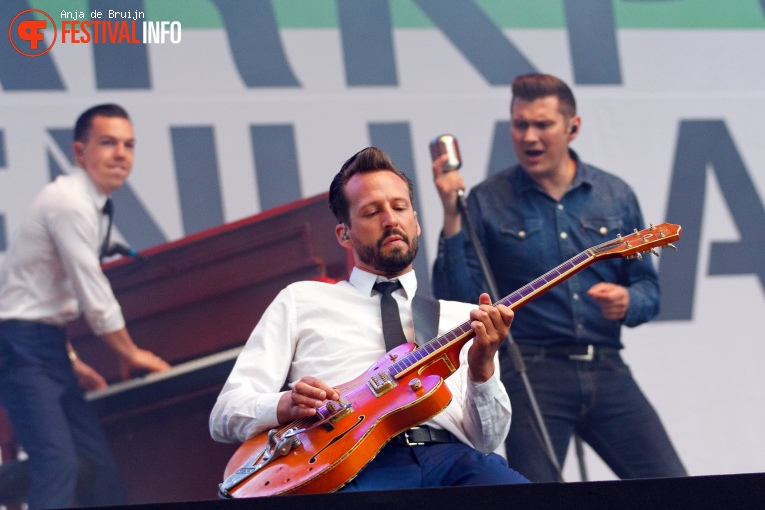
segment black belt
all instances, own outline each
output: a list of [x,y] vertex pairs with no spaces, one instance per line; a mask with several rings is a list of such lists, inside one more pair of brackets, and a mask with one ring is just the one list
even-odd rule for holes
[[394,444],[415,446],[439,443],[454,443],[459,441],[453,434],[445,430],[432,428],[425,426],[414,427],[392,438],[389,444]]
[[588,361],[618,354],[619,350],[618,348],[607,346],[598,346],[590,344],[577,344],[555,345],[546,347],[526,345],[519,344],[518,346],[522,355],[532,356],[537,355],[542,355],[552,357],[562,357],[577,361]]

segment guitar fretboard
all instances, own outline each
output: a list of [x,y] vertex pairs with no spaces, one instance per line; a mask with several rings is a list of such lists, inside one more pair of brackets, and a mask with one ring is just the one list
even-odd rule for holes
[[[680,238],[680,226],[665,223],[639,232],[637,231],[625,237],[621,236],[590,248],[582,252],[494,304],[503,304],[514,310],[601,258],[609,258],[619,256],[633,258],[641,252],[653,251],[654,247],[669,245],[674,248],[671,242]],[[473,338],[474,334],[470,325],[470,321],[466,321],[447,333],[431,340],[394,363],[388,369],[390,374],[395,378],[419,364],[435,353],[449,347],[455,347]]]
[[[518,307],[565,279],[582,269],[595,260],[595,254],[604,247],[613,243],[613,240],[603,244],[584,251],[507,296],[495,304],[503,304],[513,309]],[[395,377],[419,363],[434,353],[448,346],[454,341],[471,339],[473,335],[470,321],[466,321],[455,328],[441,336],[435,338],[394,363],[389,368],[389,372]]]

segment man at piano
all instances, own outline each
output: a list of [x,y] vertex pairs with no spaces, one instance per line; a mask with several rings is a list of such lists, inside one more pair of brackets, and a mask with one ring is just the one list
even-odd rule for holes
[[135,345],[126,329],[121,309],[101,268],[100,257],[108,246],[108,233],[111,223],[103,212],[112,192],[122,186],[132,169],[135,140],[128,114],[120,106],[108,104],[92,107],[80,115],[75,126],[73,152],[79,169],[46,185],[33,202],[10,245],[0,272],[0,402],[5,407],[17,438],[29,456],[31,482],[28,503],[30,509],[71,507],[74,503],[79,463],[84,462],[93,476],[91,485],[78,489],[79,504],[86,506],[119,504],[124,502],[124,494],[105,434],[94,411],[85,399],[81,386],[87,390],[104,388],[107,383],[96,371],[79,359],[66,338],[65,325],[83,312],[90,326],[120,356],[120,371],[126,379],[133,370],[161,371],[170,366],[154,354]]
[[[344,478],[336,483],[343,490],[373,490],[447,486],[519,483],[528,482],[493,451],[501,445],[510,425],[511,404],[500,382],[496,352],[507,334],[514,312],[503,305],[493,307],[487,294],[482,295],[478,306],[416,297],[417,281],[412,264],[417,251],[420,228],[413,206],[413,183],[395,167],[384,152],[368,147],[350,158],[335,177],[329,191],[330,207],[339,221],[334,233],[341,245],[351,250],[355,266],[348,280],[334,284],[313,281],[295,282],[281,291],[262,316],[243,349],[210,415],[211,437],[220,442],[242,442],[294,421],[318,418],[318,410],[332,400],[344,406],[339,387],[361,375],[401,341],[429,340],[463,323],[466,331],[474,330],[475,336],[459,353],[460,366],[445,381],[453,396],[450,404],[422,426],[394,436],[349,484]],[[431,330],[426,338],[419,332]]]

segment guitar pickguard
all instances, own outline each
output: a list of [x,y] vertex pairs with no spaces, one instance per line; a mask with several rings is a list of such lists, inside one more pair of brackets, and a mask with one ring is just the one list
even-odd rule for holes
[[433,360],[419,369],[417,374],[436,374],[441,377],[446,378],[457,370],[455,366],[447,355],[444,355]]

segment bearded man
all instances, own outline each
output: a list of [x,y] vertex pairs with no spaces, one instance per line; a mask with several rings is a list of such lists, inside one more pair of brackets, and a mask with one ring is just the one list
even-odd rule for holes
[[[391,328],[383,310],[386,301],[399,309],[396,324],[402,342],[415,341],[418,314],[412,310],[418,283],[412,266],[421,230],[413,206],[412,182],[394,166],[384,151],[368,147],[350,158],[335,177],[330,187],[329,204],[338,221],[334,234],[341,245],[351,250],[355,265],[348,281],[331,284],[313,281],[297,282],[286,287],[268,307],[243,349],[211,413],[210,428],[213,439],[225,442],[243,442],[258,434],[296,420],[312,418],[327,401],[339,401],[338,386],[361,375],[390,350]],[[372,490],[527,482],[525,478],[508,467],[502,457],[492,452],[501,445],[510,425],[511,405],[499,379],[497,351],[508,332],[514,313],[504,305],[492,306],[488,294],[481,295],[478,307],[464,303],[431,300],[439,307],[432,321],[439,336],[468,319],[476,337],[460,351],[460,365],[445,382],[453,395],[450,405],[422,426],[393,437],[381,451],[343,490]]]

